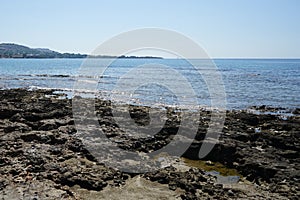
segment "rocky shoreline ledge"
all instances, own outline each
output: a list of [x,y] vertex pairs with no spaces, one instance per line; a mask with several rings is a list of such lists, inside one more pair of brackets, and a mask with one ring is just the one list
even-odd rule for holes
[[[299,199],[300,161],[300,122],[299,109],[295,109],[295,114],[288,116],[250,113],[246,111],[227,111],[223,132],[219,142],[203,161],[198,161],[198,153],[203,141],[211,113],[202,109],[198,132],[193,143],[183,155],[185,159],[179,158],[171,165],[160,170],[142,174],[126,173],[107,167],[103,162],[96,160],[77,137],[72,112],[72,103],[70,99],[61,98],[61,94],[55,94],[50,90],[43,90],[29,91],[22,89],[0,90],[1,103],[0,111],[0,199],[295,199]],[[168,111],[170,119],[158,134],[146,140],[126,136],[118,127],[112,118],[110,101],[97,100],[96,109],[99,123],[108,138],[114,141],[123,141],[117,145],[124,149],[139,152],[150,152],[165,146],[176,132],[180,119],[180,112]],[[229,169],[235,170],[240,178],[236,183],[220,183],[216,176],[199,167],[190,164],[203,162],[221,173],[217,166],[221,165]],[[131,116],[137,124],[143,125],[149,123],[148,107],[130,106]],[[269,110],[265,107],[251,108],[264,112]]]

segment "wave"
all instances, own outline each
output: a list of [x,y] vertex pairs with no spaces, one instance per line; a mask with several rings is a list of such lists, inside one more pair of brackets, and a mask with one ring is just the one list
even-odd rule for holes
[[99,76],[97,75],[77,75],[61,74],[21,74],[16,76],[27,77],[46,77],[63,78],[92,78],[96,79],[97,78],[119,78],[118,76],[104,75]]
[[71,75],[59,74],[55,75],[57,74],[52,75],[54,74],[22,74],[17,76],[32,77],[59,77],[63,78],[68,77],[72,77]]

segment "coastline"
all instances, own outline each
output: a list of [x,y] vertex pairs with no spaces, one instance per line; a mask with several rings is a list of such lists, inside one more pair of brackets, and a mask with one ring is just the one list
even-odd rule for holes
[[[204,170],[186,165],[184,169],[180,168],[182,161],[178,160],[174,166],[170,166],[158,171],[141,174],[131,174],[112,169],[97,161],[93,156],[75,136],[76,131],[72,114],[72,106],[71,99],[60,98],[62,94],[54,94],[52,90],[38,90],[30,91],[22,89],[13,89],[9,90],[0,90],[1,99],[0,164],[0,196],[5,198],[14,197],[49,199],[59,198],[64,199],[87,199],[93,196],[109,198],[109,193],[113,190],[116,196],[111,196],[111,198],[126,198],[126,194],[122,197],[122,193],[125,187],[129,197],[131,192],[136,194],[155,195],[155,190],[157,195],[151,197],[163,197],[188,199],[203,198],[221,198],[227,199],[234,198],[263,199],[267,198],[278,199],[299,199],[300,149],[299,139],[300,125],[300,118],[298,114],[282,118],[275,115],[250,113],[245,110],[236,110],[228,111],[220,141],[204,160],[209,164],[214,163],[220,163],[228,168],[236,170],[241,176],[238,183],[230,184],[218,183],[215,176],[206,174]],[[178,121],[172,120],[152,141],[148,142],[127,137],[122,134],[111,118],[110,101],[100,100],[96,102],[99,116],[98,120],[105,130],[106,136],[113,140],[123,139],[120,148],[141,152],[146,152],[158,149],[167,144],[170,138],[178,126]],[[183,156],[189,159],[196,160],[206,132],[210,112],[202,109],[200,124],[195,140]],[[148,123],[147,107],[137,107],[131,105],[135,122],[142,125]],[[140,186],[139,190],[127,190],[136,185]],[[254,110],[271,111],[267,109],[253,107]],[[147,186],[154,188],[152,192],[147,190]],[[177,115],[171,108],[168,112]]]

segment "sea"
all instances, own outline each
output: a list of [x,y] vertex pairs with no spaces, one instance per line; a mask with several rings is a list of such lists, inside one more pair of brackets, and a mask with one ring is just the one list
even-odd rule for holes
[[[117,101],[136,104],[163,106],[182,104],[190,104],[189,98],[185,82],[193,89],[193,94],[197,101],[197,105],[206,106],[208,107],[213,106],[212,95],[212,90],[209,85],[219,74],[220,80],[214,86],[224,91],[226,104],[226,109],[245,109],[255,106],[260,106],[265,105],[271,107],[277,107],[291,109],[300,107],[300,59],[215,59],[211,61],[216,68],[204,67],[199,67],[192,65],[187,61],[182,59],[147,59],[137,58],[133,59],[127,58],[125,59],[118,59],[106,66],[107,59],[95,59],[95,65],[90,73],[82,73],[86,59],[0,59],[0,89],[21,88],[25,88],[29,90],[40,89],[54,89],[62,93],[66,93],[68,98],[71,98],[81,81],[93,81],[92,90],[86,89],[86,94],[91,93],[104,98],[113,99]],[[149,67],[151,72],[151,67],[153,67],[153,73],[149,73]],[[172,91],[172,88],[177,88],[176,92]],[[211,76],[203,76],[203,74],[210,74]],[[145,69],[139,66],[147,66]],[[96,76],[89,76],[94,73]],[[106,68],[103,72],[104,64]],[[198,64],[201,65],[201,59]]]

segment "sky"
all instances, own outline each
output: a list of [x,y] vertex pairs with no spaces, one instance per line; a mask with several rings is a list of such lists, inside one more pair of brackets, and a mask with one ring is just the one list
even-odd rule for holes
[[61,52],[90,53],[100,44],[118,34],[135,29],[149,27],[167,29],[176,31],[192,39],[207,51],[209,56],[216,58],[300,58],[300,0],[208,0],[204,1],[198,0],[120,0],[44,0],[0,0],[0,43],[15,43],[37,48],[41,47],[48,48]]

